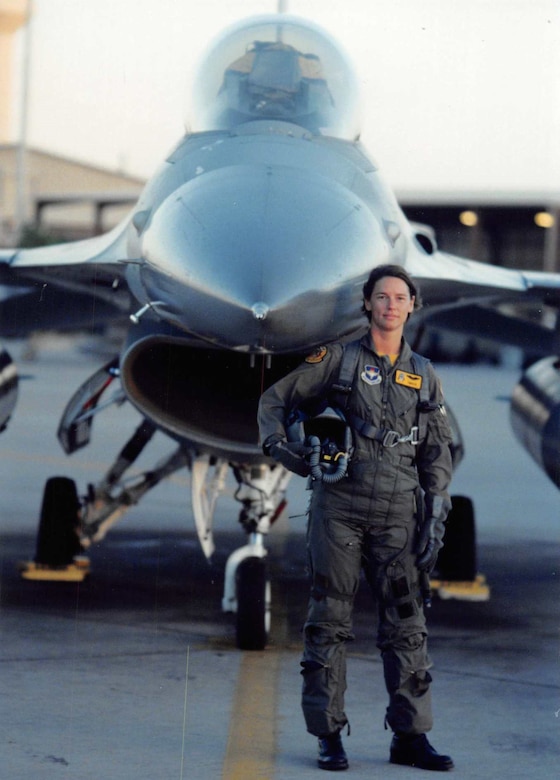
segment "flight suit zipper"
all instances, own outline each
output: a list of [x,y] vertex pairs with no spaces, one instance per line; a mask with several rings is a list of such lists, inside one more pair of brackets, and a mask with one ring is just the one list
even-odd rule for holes
[[[387,370],[388,364],[390,364],[390,359],[385,356],[380,358],[381,365],[382,381],[381,417],[379,426],[382,430],[387,427],[387,411],[390,387],[389,386],[389,380],[393,372],[394,366],[390,366],[389,370]],[[384,448],[381,444],[378,448],[378,460],[382,460],[384,456]]]

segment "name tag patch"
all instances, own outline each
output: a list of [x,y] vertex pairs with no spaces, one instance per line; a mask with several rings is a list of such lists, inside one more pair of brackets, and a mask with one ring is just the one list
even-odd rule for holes
[[422,376],[402,371],[397,371],[395,374],[395,381],[397,384],[418,390],[422,387]]

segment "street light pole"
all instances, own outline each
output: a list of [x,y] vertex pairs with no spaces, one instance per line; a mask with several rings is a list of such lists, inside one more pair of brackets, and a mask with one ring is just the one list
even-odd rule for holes
[[31,21],[33,9],[33,0],[27,0],[26,13],[23,34],[23,54],[22,59],[21,82],[20,117],[17,144],[16,171],[16,192],[14,221],[16,240],[19,240],[27,218],[27,202],[28,198],[27,185],[27,138],[31,48]]

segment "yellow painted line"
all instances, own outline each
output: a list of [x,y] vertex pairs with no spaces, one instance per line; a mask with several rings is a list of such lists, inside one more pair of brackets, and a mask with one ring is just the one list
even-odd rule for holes
[[[277,749],[277,728],[278,718],[277,707],[280,679],[281,660],[288,641],[288,619],[286,602],[273,569],[271,573],[273,616],[270,641],[272,646],[264,652],[244,652],[241,661],[238,679],[233,701],[228,739],[221,780],[274,780]],[[276,537],[275,542],[278,546],[277,554],[283,560],[285,539]]]
[[233,702],[229,735],[221,780],[273,780],[275,771],[277,714],[276,710],[281,654],[275,651],[245,652],[241,661],[240,670]]

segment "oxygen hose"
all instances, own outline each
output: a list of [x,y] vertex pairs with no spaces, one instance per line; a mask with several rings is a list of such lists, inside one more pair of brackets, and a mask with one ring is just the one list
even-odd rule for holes
[[313,479],[318,481],[322,481],[327,484],[334,484],[344,477],[346,473],[349,459],[347,453],[338,452],[336,459],[336,468],[334,472],[330,473],[325,472],[320,466],[321,454],[321,442],[317,436],[310,436],[308,439],[309,446],[313,449],[309,457],[310,474]]

